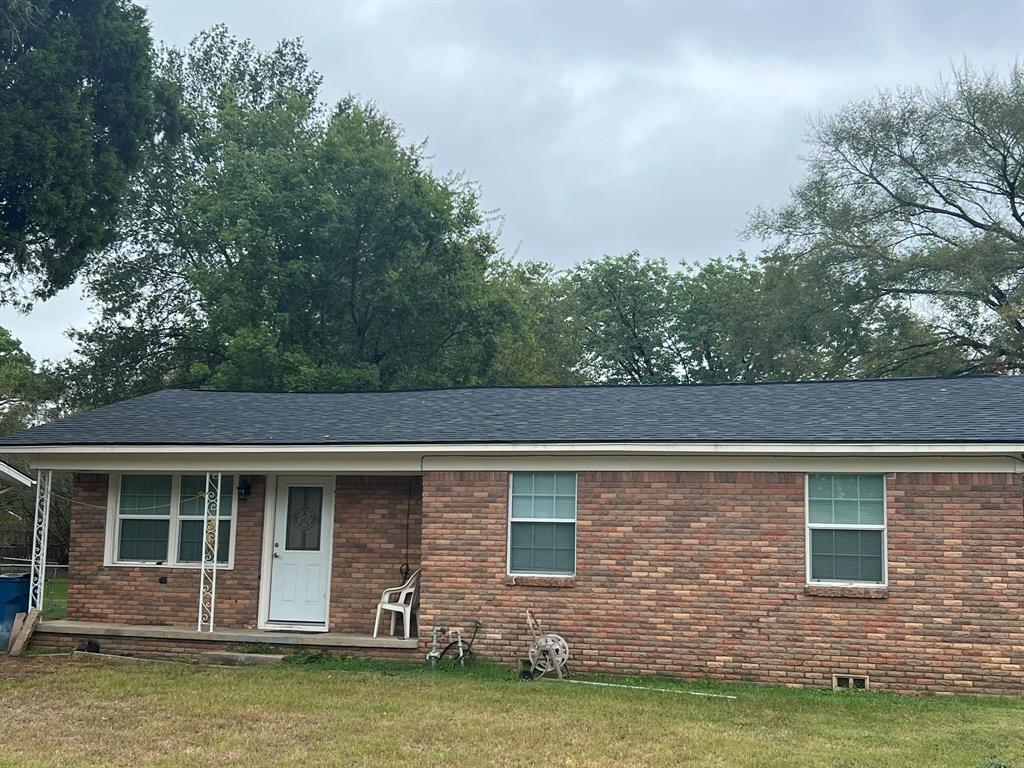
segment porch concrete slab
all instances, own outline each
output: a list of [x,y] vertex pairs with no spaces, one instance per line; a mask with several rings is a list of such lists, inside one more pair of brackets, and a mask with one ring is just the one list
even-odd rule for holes
[[259,666],[274,665],[282,663],[285,657],[279,654],[243,653],[238,653],[227,651],[208,651],[200,654],[198,658],[199,665],[218,666]]
[[415,649],[419,646],[417,638],[406,639],[399,637],[382,636],[375,638],[371,635],[324,632],[306,632],[263,630],[219,629],[209,632],[200,632],[194,629],[178,626],[133,625],[99,622],[88,622],[68,620],[41,621],[36,630],[36,634],[54,634],[90,637],[114,637],[185,640],[248,644],[265,644],[285,646]]

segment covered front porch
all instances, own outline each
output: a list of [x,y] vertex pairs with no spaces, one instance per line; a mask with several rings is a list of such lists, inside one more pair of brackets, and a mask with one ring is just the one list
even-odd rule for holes
[[[379,637],[373,637],[376,608],[384,590],[399,586],[419,567],[422,485],[420,476],[281,472],[198,472],[189,468],[169,471],[151,467],[103,472],[76,472],[71,510],[71,545],[66,619],[41,622],[34,646],[71,651],[87,643],[114,652],[150,652],[162,655],[189,655],[199,648],[253,646],[406,656],[417,653],[417,627],[414,619],[407,639],[401,621],[394,638],[389,636],[389,615],[382,620]],[[45,529],[47,476],[43,473],[37,513],[39,528]]]

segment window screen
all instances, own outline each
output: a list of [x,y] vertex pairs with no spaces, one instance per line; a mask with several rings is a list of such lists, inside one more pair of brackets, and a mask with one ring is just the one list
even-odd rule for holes
[[[204,516],[205,510],[206,475],[182,475],[181,480],[181,492],[179,508],[180,516]],[[219,517],[230,517],[233,511],[234,483],[233,475],[222,475],[221,479],[219,513]]]
[[121,484],[120,515],[169,517],[171,508],[171,475],[123,475]]
[[[200,563],[203,547],[206,475],[123,474],[120,479],[113,559],[120,562],[138,562],[170,565]],[[228,565],[234,526],[234,511],[235,477],[223,474],[221,481],[218,539],[218,563]],[[172,534],[176,534],[176,541],[169,540]]]
[[120,520],[119,559],[130,561],[163,561],[167,560],[169,524],[169,519],[137,519],[124,519]]
[[[202,560],[204,527],[206,480],[206,475],[182,475],[181,480],[179,510],[180,519],[178,533],[178,563],[198,563]],[[234,493],[234,476],[224,474],[221,479],[219,513],[218,550],[217,558],[219,563],[228,563],[232,520]]]
[[172,479],[170,475],[124,475],[121,479],[120,496],[118,512],[118,560],[160,562],[167,560],[171,509],[171,493]]
[[[201,561],[203,549],[204,523],[203,519],[183,519],[179,523],[179,537],[178,562],[185,563],[197,563]],[[228,563],[231,529],[231,520],[219,520],[217,555],[218,563]]]
[[809,538],[809,577],[812,582],[885,584],[885,483],[882,475],[837,475],[815,474],[807,477],[807,499]]
[[532,574],[572,575],[575,571],[576,496],[576,473],[518,472],[512,474],[511,487],[509,555],[509,569],[511,573]]

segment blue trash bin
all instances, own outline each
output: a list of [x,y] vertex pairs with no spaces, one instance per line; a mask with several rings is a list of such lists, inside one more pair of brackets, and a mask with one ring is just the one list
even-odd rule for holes
[[20,612],[27,612],[28,606],[30,583],[30,574],[0,574],[0,646],[1,652],[6,652],[16,615]]

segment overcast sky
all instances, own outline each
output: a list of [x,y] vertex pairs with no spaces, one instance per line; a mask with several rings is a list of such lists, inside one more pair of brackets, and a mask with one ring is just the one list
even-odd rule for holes
[[[897,84],[931,85],[965,58],[980,66],[1005,68],[1024,54],[1024,0],[944,2],[530,3],[322,2],[229,0],[153,0],[147,2],[155,39],[180,47],[200,30],[219,22],[264,48],[283,37],[302,37],[314,67],[324,75],[323,100],[331,103],[352,92],[373,100],[404,127],[409,141],[427,138],[437,171],[463,171],[482,186],[484,207],[502,212],[502,244],[508,252],[561,265],[634,248],[653,258],[700,260],[758,248],[737,236],[754,207],[778,205],[801,176],[802,141],[808,119]],[[73,288],[25,317],[0,307],[0,324],[10,328],[34,357],[56,359],[71,352],[65,329],[89,323],[90,311],[79,290]]]

